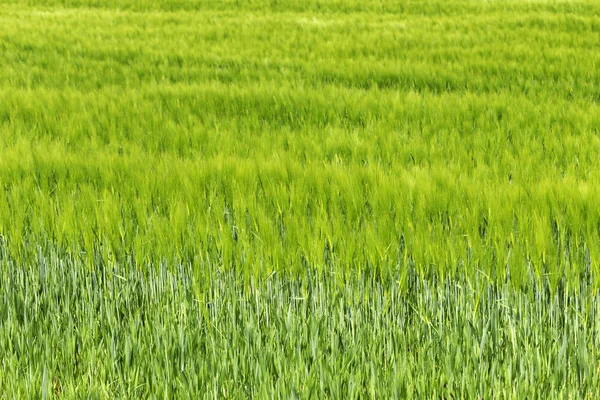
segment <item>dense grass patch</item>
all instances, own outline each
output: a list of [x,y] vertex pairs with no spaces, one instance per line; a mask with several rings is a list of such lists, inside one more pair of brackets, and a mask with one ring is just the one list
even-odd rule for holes
[[600,52],[600,6],[592,1],[260,1],[0,0],[0,247],[2,271],[0,337],[3,365],[0,395],[21,397],[53,395],[113,397],[181,396],[188,391],[213,397],[293,396],[467,396],[594,395],[598,375],[596,302],[600,256]]
[[33,265],[23,266],[2,258],[2,285],[0,338],[3,354],[0,378],[1,394],[17,398],[48,396],[73,398],[156,397],[161,398],[236,397],[362,398],[366,397],[407,398],[542,397],[598,395],[598,327],[599,298],[584,279],[575,291],[562,281],[557,291],[552,292],[546,279],[529,270],[527,291],[515,290],[511,284],[491,284],[483,274],[472,280],[422,280],[412,268],[403,273],[404,285],[399,285],[396,278],[384,281],[362,274],[343,281],[334,271],[271,276],[247,280],[231,271],[216,271],[200,280],[189,266],[164,264],[140,270],[101,266],[91,271],[78,261],[52,252],[41,252]]

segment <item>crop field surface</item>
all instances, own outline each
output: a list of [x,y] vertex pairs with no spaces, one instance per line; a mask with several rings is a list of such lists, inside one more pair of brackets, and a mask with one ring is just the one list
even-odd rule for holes
[[600,391],[600,2],[555,0],[321,0],[0,0],[0,398],[598,398]]

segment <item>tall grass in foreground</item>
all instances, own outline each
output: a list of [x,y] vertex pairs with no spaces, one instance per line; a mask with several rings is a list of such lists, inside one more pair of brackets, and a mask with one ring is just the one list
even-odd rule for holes
[[394,276],[385,281],[362,273],[341,282],[334,271],[309,272],[291,275],[276,274],[246,281],[232,271],[216,271],[200,282],[189,265],[147,265],[143,271],[117,264],[91,270],[77,260],[42,251],[37,258],[15,265],[1,246],[0,277],[4,283],[0,292],[0,346],[3,350],[0,373],[0,396],[10,398],[141,398],[238,398],[242,397],[309,398],[484,398],[593,397],[599,396],[599,297],[585,279],[575,289],[561,279],[555,291],[533,271],[528,272],[528,290],[516,290],[512,284],[492,283],[484,274],[473,280],[421,279],[413,269],[406,270],[402,287]]

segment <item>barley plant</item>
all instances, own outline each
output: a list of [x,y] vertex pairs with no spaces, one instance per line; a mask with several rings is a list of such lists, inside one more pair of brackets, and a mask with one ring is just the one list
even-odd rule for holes
[[600,3],[591,0],[0,0],[0,398],[283,398],[600,398]]

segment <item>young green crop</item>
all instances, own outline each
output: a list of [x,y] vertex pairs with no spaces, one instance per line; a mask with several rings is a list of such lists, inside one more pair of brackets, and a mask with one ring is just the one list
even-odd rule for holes
[[308,397],[361,398],[485,397],[598,396],[598,295],[584,278],[576,290],[563,281],[552,295],[547,278],[540,280],[533,270],[527,277],[529,292],[515,290],[511,284],[494,285],[482,273],[471,281],[446,279],[421,280],[412,268],[402,271],[405,280],[399,285],[398,276],[385,280],[359,273],[338,285],[335,272],[273,275],[244,282],[244,278],[230,270],[197,278],[191,266],[162,264],[142,270],[99,264],[92,272],[79,261],[48,249],[28,266],[14,264],[2,246],[1,272],[3,281],[2,296],[0,342],[3,352],[0,374],[0,395],[10,397],[96,398],[198,398]]
[[[592,1],[354,1],[262,1],[0,0],[0,263],[3,272],[0,335],[4,364],[0,390],[9,397],[40,397],[57,390],[71,397],[168,397],[209,389],[209,397],[300,396],[360,397],[453,396],[520,397],[594,393],[597,372],[595,300],[599,283],[600,241],[600,96],[599,87],[600,6]],[[407,334],[390,343],[385,332]],[[311,304],[305,296],[314,288],[319,294]]]

